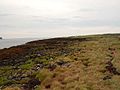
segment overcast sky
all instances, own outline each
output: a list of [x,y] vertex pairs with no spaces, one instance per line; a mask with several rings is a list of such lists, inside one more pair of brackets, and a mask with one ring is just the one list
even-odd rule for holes
[[120,0],[0,0],[0,36],[7,38],[11,38],[30,37],[50,37],[61,36],[80,35],[87,34],[106,33],[120,33]]

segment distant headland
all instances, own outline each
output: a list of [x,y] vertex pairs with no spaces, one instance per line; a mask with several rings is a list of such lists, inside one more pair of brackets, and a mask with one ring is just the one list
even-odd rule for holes
[[0,37],[1,40],[3,38],[1,37]]

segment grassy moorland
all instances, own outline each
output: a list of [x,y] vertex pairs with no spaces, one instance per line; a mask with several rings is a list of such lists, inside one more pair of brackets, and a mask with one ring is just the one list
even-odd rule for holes
[[107,35],[102,35],[82,36],[63,38],[58,38],[42,40],[30,42],[23,45],[18,46],[0,50],[0,90],[120,90],[120,34],[105,34]]

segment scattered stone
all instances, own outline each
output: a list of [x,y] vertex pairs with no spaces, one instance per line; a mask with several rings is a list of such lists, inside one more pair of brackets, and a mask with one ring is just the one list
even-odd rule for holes
[[79,60],[77,59],[79,58],[74,58],[75,61]]
[[43,56],[41,54],[37,54],[38,57]]
[[87,67],[89,66],[89,62],[83,62],[83,65]]
[[61,60],[57,62],[56,63],[61,66],[62,65],[66,64],[68,62],[66,62],[62,60]]
[[106,76],[102,79],[105,80],[111,79],[111,76]]
[[32,78],[32,79],[28,81],[29,82],[24,85],[23,86],[24,90],[33,90],[36,85],[40,85],[41,81],[37,80],[39,79]]
[[78,49],[78,51],[81,51],[83,49]]
[[115,48],[108,48],[108,50],[113,51],[115,51]]
[[41,68],[43,67],[43,64],[38,64],[36,65],[38,69],[38,67]]
[[112,61],[107,61],[109,62],[105,63],[111,67],[114,65],[110,62]]
[[116,75],[120,75],[120,71],[119,73],[117,70],[113,65],[111,61],[108,61],[107,64],[106,69],[112,74]]
[[51,71],[53,71],[57,66],[54,64],[49,64],[48,67],[50,70]]
[[48,89],[52,86],[50,85],[46,85],[45,88]]

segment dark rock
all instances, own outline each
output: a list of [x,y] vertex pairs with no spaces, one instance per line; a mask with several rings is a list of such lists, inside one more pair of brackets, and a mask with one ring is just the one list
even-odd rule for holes
[[[111,67],[114,65],[110,62],[112,61],[109,61],[105,64],[107,64]],[[106,66],[106,68],[107,68],[107,67]]]
[[108,50],[113,51],[115,51],[115,48],[108,48]]
[[89,66],[89,62],[84,62],[83,65],[87,67]]
[[74,58],[75,61],[79,60],[77,59],[79,58]]
[[62,65],[66,64],[68,62],[66,62],[62,60],[61,60],[57,62],[56,63],[61,66]]
[[40,68],[41,68],[45,65],[41,64],[37,64],[36,66]]
[[116,75],[120,75],[120,74],[117,70],[113,65],[111,61],[108,61],[107,65],[108,64],[106,67],[107,70],[112,74]]
[[81,51],[81,49],[78,49],[78,51]]
[[39,79],[32,78],[32,79],[28,81],[29,82],[24,85],[23,86],[24,89],[27,90],[32,90],[35,86],[40,85],[41,81],[37,80]]
[[41,63],[38,64],[34,67],[31,69],[36,71],[44,67],[44,64],[39,64]]
[[49,89],[51,86],[52,85],[46,85],[45,88]]
[[68,42],[63,42],[63,44],[68,44]]
[[111,79],[111,76],[106,76],[102,79],[105,80]]
[[51,71],[53,71],[57,66],[54,64],[49,64],[48,67],[50,70]]

